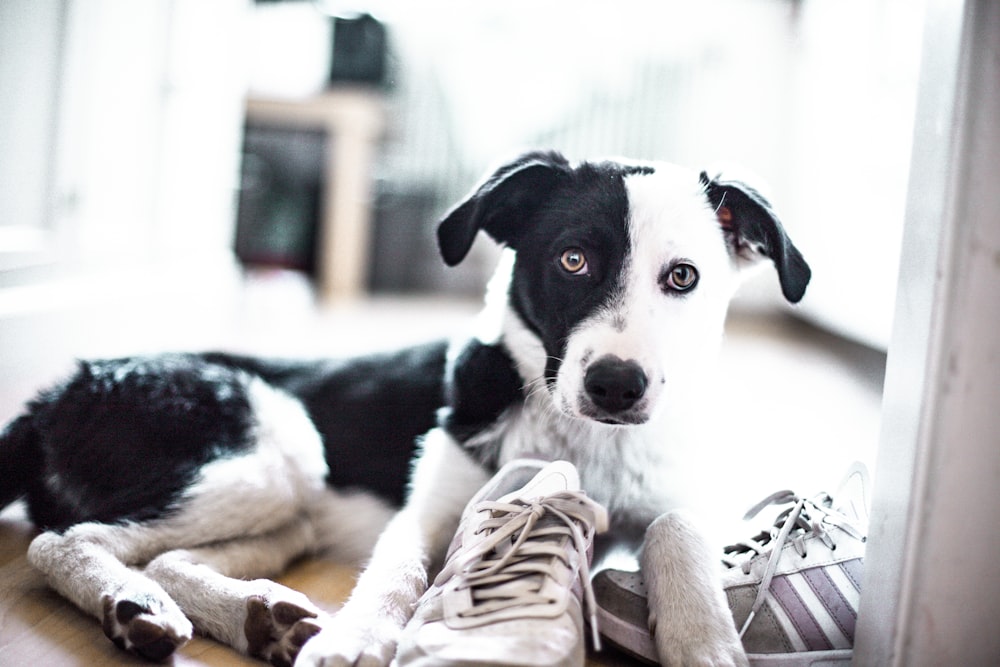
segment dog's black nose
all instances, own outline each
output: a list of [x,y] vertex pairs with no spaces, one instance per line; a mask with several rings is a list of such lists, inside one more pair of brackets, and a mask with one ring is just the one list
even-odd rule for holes
[[584,380],[584,388],[591,401],[598,407],[611,414],[620,413],[632,407],[644,395],[647,385],[647,377],[639,365],[633,361],[625,361],[610,355],[595,361],[587,370]]

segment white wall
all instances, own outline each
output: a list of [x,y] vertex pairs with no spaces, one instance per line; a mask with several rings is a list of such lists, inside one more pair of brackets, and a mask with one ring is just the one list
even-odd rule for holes
[[[416,178],[439,166],[428,156],[422,134],[436,132],[447,159],[479,171],[526,145],[564,149],[573,159],[615,155],[666,160],[701,168],[732,162],[760,176],[788,230],[814,268],[814,279],[798,312],[835,331],[884,350],[889,342],[911,145],[924,3],[907,0],[662,0],[593,0],[586,2],[449,3],[384,0],[376,2],[390,22],[406,76],[402,84],[412,102],[436,100],[421,122],[408,121],[412,145],[423,149],[411,157],[405,178]],[[772,275],[765,274],[744,293],[744,304],[773,308],[781,300]]]
[[6,185],[0,192],[0,271],[42,259],[41,255],[52,244],[50,195],[52,191],[54,136],[61,64],[61,45],[63,30],[63,3],[50,1],[10,0],[0,3],[0,88],[5,92],[0,97],[0,182]]
[[[249,0],[3,0],[0,4],[0,172],[4,185],[0,192],[0,417],[9,416],[25,395],[19,381],[34,389],[40,377],[65,368],[71,358],[211,344],[233,308],[238,273],[230,252],[238,177],[245,80],[241,23]],[[200,324],[185,329],[172,324],[179,319]]]

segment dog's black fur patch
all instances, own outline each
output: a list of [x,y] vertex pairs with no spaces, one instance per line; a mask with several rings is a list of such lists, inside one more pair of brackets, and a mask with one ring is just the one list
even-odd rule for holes
[[[464,443],[473,436],[495,423],[505,410],[523,400],[523,384],[508,353],[500,345],[487,345],[473,339],[459,353],[449,375],[446,394],[447,406],[441,412],[441,424],[459,443]],[[490,467],[495,467],[496,461],[483,461]]]
[[[465,256],[477,231],[482,229],[498,242],[517,250],[509,298],[511,306],[533,333],[541,339],[547,354],[546,377],[551,382],[558,372],[570,329],[618,293],[629,244],[627,225],[630,207],[624,179],[629,175],[654,173],[652,167],[623,165],[615,162],[584,163],[574,168],[560,155],[548,152],[529,153],[499,171],[445,218],[437,232],[442,253],[448,263],[457,263]],[[574,248],[584,251],[589,269],[586,275],[570,275],[558,266],[561,251]]]
[[249,371],[300,400],[322,439],[329,472],[328,481],[332,486],[343,489],[357,488],[372,491],[395,506],[402,505],[417,438],[435,426],[437,410],[444,404],[445,363],[447,343],[440,341],[382,354],[376,354],[340,361],[269,360],[218,353],[204,355],[211,362]]
[[802,299],[811,277],[811,270],[803,257],[786,234],[776,214],[767,200],[753,188],[741,182],[709,178],[707,172],[701,172],[700,179],[709,200],[716,211],[727,209],[730,220],[722,225],[733,253],[740,254],[749,246],[771,258],[778,273],[783,295],[789,302],[796,303]]
[[[28,406],[27,414],[12,425],[11,431],[22,443],[19,449],[24,458],[16,464],[26,473],[28,509],[32,520],[41,527],[60,529],[85,521],[113,522],[125,520],[139,521],[161,516],[194,480],[202,466],[212,459],[241,452],[248,447],[252,418],[244,379],[232,370],[207,364],[194,355],[167,355],[155,357],[82,362],[68,381],[42,394]],[[4,449],[2,459],[6,473],[7,462],[15,458]]]
[[435,412],[442,404],[446,344],[442,342],[340,362],[263,360],[219,353],[179,354],[82,362],[70,379],[40,394],[0,437],[0,467],[5,471],[0,496],[7,503],[24,493],[32,521],[40,527],[59,530],[84,521],[112,522],[152,520],[170,511],[207,462],[245,452],[251,446],[254,421],[246,384],[252,374],[300,399],[322,439],[329,468],[329,483],[343,489],[356,487],[371,491],[395,506],[402,504],[417,437],[435,426]]

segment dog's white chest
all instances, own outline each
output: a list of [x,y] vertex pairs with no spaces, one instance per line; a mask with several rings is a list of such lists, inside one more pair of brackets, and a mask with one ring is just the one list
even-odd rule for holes
[[686,506],[691,495],[690,476],[682,474],[687,468],[687,459],[697,452],[688,446],[689,440],[655,423],[638,426],[611,427],[561,416],[530,402],[510,415],[493,434],[493,445],[499,447],[499,465],[521,457],[569,460],[579,469],[584,491],[603,504],[613,515],[640,518],[655,517],[669,509]]

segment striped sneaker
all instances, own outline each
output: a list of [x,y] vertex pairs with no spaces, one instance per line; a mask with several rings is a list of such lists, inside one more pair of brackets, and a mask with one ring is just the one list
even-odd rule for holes
[[[836,499],[825,493],[806,499],[786,490],[769,496],[747,513],[748,520],[769,505],[788,505],[779,515],[772,528],[747,541],[725,548],[722,582],[737,627],[753,667],[782,667],[847,665],[851,661],[865,547],[868,510],[868,473],[862,464],[853,465]],[[648,613],[645,587],[639,573],[605,569],[594,578],[594,590],[597,601],[599,626],[604,637],[630,654],[656,664],[656,650],[647,628]]]

